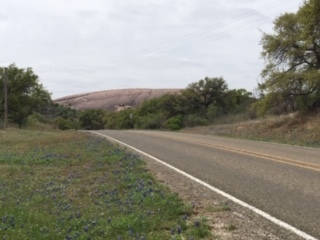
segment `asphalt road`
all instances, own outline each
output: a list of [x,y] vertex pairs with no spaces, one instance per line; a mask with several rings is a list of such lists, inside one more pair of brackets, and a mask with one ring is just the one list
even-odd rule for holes
[[320,240],[320,150],[316,149],[244,140],[210,136],[168,132],[148,131],[121,131],[105,130],[99,132],[123,142],[162,160],[187,173],[275,217]]

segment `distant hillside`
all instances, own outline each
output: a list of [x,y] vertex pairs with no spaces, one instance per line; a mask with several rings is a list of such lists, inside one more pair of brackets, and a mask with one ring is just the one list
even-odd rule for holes
[[125,108],[135,107],[140,104],[146,100],[154,98],[161,96],[165,94],[171,93],[175,94],[181,91],[181,89],[123,89],[119,90],[108,90],[68,96],[54,100],[54,102],[63,105],[67,105],[75,109],[81,110],[88,109],[101,109],[114,111],[119,110]]

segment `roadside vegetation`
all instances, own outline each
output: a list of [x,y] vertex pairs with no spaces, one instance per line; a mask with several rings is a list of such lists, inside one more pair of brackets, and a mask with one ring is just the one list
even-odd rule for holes
[[274,142],[288,144],[320,148],[320,111],[305,114],[298,113],[276,116],[270,116],[259,119],[237,122],[228,122],[227,118],[225,124],[214,124],[207,126],[202,126],[191,128],[186,128],[180,131],[189,133],[193,133],[228,137],[246,139],[270,142]]
[[146,170],[143,162],[138,156],[125,151],[101,138],[82,133],[71,131],[42,131],[9,129],[5,131],[0,131],[0,232],[2,239],[171,239],[204,239],[210,236],[210,230],[204,220],[192,215],[192,206],[186,205],[179,199],[177,195],[169,192],[167,188],[157,182]]
[[[20,69],[12,63],[7,69],[8,86],[9,118],[10,123],[17,124],[21,128],[26,126],[30,116],[34,115],[40,121],[44,123],[52,123],[58,128],[63,130],[72,129],[160,129],[179,130],[186,127],[204,126],[218,123],[237,122],[261,118],[272,115],[278,116],[298,112],[304,114],[316,112],[320,107],[320,2],[316,0],[305,0],[296,13],[284,13],[274,20],[274,33],[263,33],[261,40],[262,50],[261,55],[267,63],[261,73],[261,80],[257,87],[255,95],[244,89],[229,89],[227,81],[221,77],[206,77],[198,81],[191,83],[179,93],[166,95],[146,101],[134,109],[128,109],[117,112],[107,112],[97,109],[91,109],[78,112],[66,106],[59,106],[53,103],[50,94],[39,82],[38,76],[34,74],[31,68]],[[4,79],[5,68],[0,68],[0,77]],[[3,103],[0,107],[1,120],[3,119],[4,111]],[[3,81],[0,81],[0,86],[3,90]],[[0,91],[0,96],[3,100],[3,91]]]

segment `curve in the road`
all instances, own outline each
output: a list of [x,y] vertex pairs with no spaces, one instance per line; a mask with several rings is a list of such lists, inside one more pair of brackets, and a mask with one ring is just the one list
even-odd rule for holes
[[268,160],[279,162],[296,166],[300,167],[317,171],[320,171],[320,165],[295,160],[271,155],[252,151],[249,151],[237,148],[231,147],[210,143],[206,143],[197,141],[189,140],[182,138],[170,138],[176,140],[183,141],[189,143],[197,144],[198,145],[211,147],[231,152],[239,153],[240,154],[252,156],[262,158]]
[[[90,132],[98,135],[120,144],[141,154],[160,163],[173,170],[204,186],[213,191],[244,207],[252,211],[279,226],[290,231],[307,240],[317,240],[316,238],[296,228],[285,222],[280,220],[261,210],[223,191],[210,185],[207,183],[165,162],[157,158],[134,147],[116,139],[101,133],[97,132]],[[309,166],[305,166],[300,162],[290,159],[286,159],[295,162],[293,163],[286,160],[286,163],[294,165],[298,165],[305,168],[310,168]],[[250,152],[246,152],[238,151],[242,149],[227,149],[223,145],[223,150],[233,151],[244,154],[250,155],[255,153]],[[317,167],[311,166],[313,169],[318,171],[318,165],[314,165]],[[267,159],[275,161],[277,159],[271,158],[269,155]],[[263,157],[260,152],[258,156]],[[217,145],[216,147],[218,148],[221,146]],[[211,144],[210,145],[211,147],[215,147]],[[178,139],[181,140],[183,139]],[[192,142],[195,143],[197,142]],[[256,156],[258,155],[253,155]]]

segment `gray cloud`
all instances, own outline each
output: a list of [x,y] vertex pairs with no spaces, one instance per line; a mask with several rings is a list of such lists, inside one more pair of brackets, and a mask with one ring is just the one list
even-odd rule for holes
[[300,0],[287,1],[283,0],[264,2],[249,0],[186,1],[182,0],[171,1],[167,0],[143,1],[139,0],[119,1],[93,0],[89,2],[85,0],[62,0],[48,1],[32,0],[26,1],[12,0],[8,1],[0,0],[0,45],[4,46],[1,51],[0,64],[7,65],[14,62],[20,67],[32,67],[43,83],[56,98],[71,94],[108,89],[127,88],[181,88],[206,76],[214,77],[223,75],[230,87],[254,89],[264,62],[259,59],[261,33],[259,28],[266,32],[271,31],[274,18],[288,9],[297,10]]
[[8,18],[8,17],[5,13],[0,10],[0,22],[3,22],[7,20]]

